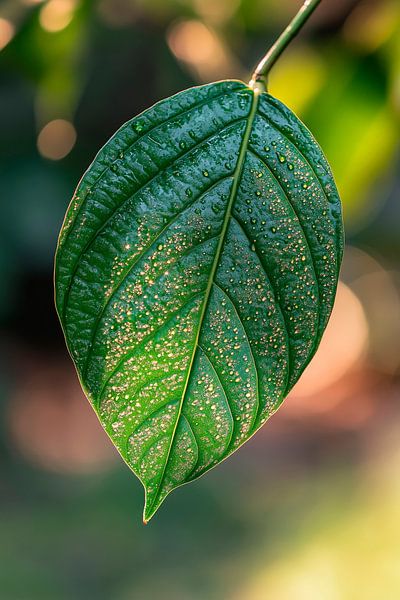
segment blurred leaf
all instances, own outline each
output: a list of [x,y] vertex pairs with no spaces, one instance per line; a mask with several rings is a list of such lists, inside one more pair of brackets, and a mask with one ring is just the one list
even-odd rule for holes
[[365,201],[371,188],[392,166],[398,141],[398,132],[393,126],[392,110],[387,101],[387,83],[386,76],[378,62],[369,59],[367,63],[363,60],[351,61],[343,57],[336,56],[335,62],[331,63],[329,76],[320,92],[309,105],[304,115],[305,122],[315,131],[331,165],[343,201],[345,218],[350,227],[357,223],[364,212],[372,209],[371,205],[366,208]]
[[282,100],[286,104],[295,112],[301,114],[315,97],[321,90],[327,77],[326,65],[320,56],[317,52],[308,47],[298,47],[294,50],[288,49],[280,59],[276,68],[271,73],[269,82],[271,93]]

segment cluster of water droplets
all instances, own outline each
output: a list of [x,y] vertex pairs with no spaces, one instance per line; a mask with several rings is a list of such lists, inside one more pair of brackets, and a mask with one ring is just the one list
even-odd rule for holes
[[59,263],[61,301],[65,301],[66,330],[73,354],[104,424],[119,449],[146,486],[149,506],[156,505],[171,489],[211,468],[246,440],[276,409],[313,353],[331,309],[338,260],[335,247],[335,224],[340,216],[335,191],[323,160],[303,130],[294,127],[302,148],[290,136],[292,116],[266,95],[262,96],[245,151],[240,153],[253,93],[237,82],[202,87],[197,98],[193,90],[162,103],[125,126],[102,152],[78,190],[68,213]]

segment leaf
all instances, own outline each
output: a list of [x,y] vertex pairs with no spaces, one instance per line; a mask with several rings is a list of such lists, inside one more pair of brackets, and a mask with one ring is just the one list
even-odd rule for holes
[[146,490],[144,521],[148,521],[171,490],[202,475],[241,446],[276,410],[315,353],[333,305],[342,253],[343,239],[340,203],[331,173],[321,151],[304,125],[281,102],[238,81],[224,81],[184,91],[159,103],[124,125],[105,145],[81,180],[67,213],[60,235],[55,264],[56,302],[66,341],[83,387],[102,424],[127,464],[141,480]]

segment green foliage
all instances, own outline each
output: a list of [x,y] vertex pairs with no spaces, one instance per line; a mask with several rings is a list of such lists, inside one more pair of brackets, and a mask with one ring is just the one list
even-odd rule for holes
[[101,422],[125,461],[141,480],[146,490],[145,521],[149,520],[171,490],[202,475],[241,446],[279,406],[316,351],[332,309],[343,248],[340,202],[328,165],[314,139],[297,117],[273,97],[234,80],[189,89],[161,102],[125,124],[101,150],[80,183],[65,217],[56,257],[56,303],[66,340],[84,389]]

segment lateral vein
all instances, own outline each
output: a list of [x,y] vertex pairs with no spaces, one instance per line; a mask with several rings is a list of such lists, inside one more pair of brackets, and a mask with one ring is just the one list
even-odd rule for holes
[[241,177],[247,149],[253,125],[259,102],[259,91],[254,89],[252,103],[237,162],[233,177],[233,182],[221,230],[219,242],[217,246],[215,256],[211,268],[202,306],[200,311],[199,322],[193,347],[193,351],[186,374],[185,382],[180,402],[168,452],[165,460],[163,470],[158,484],[156,493],[153,500],[148,508],[148,518],[152,513],[149,509],[154,507],[158,499],[161,487],[165,476],[166,468],[168,463],[180,418],[182,413],[182,408],[185,400],[198,347],[198,344],[211,293],[212,287],[219,262],[229,223],[231,216],[232,209],[237,193]]

